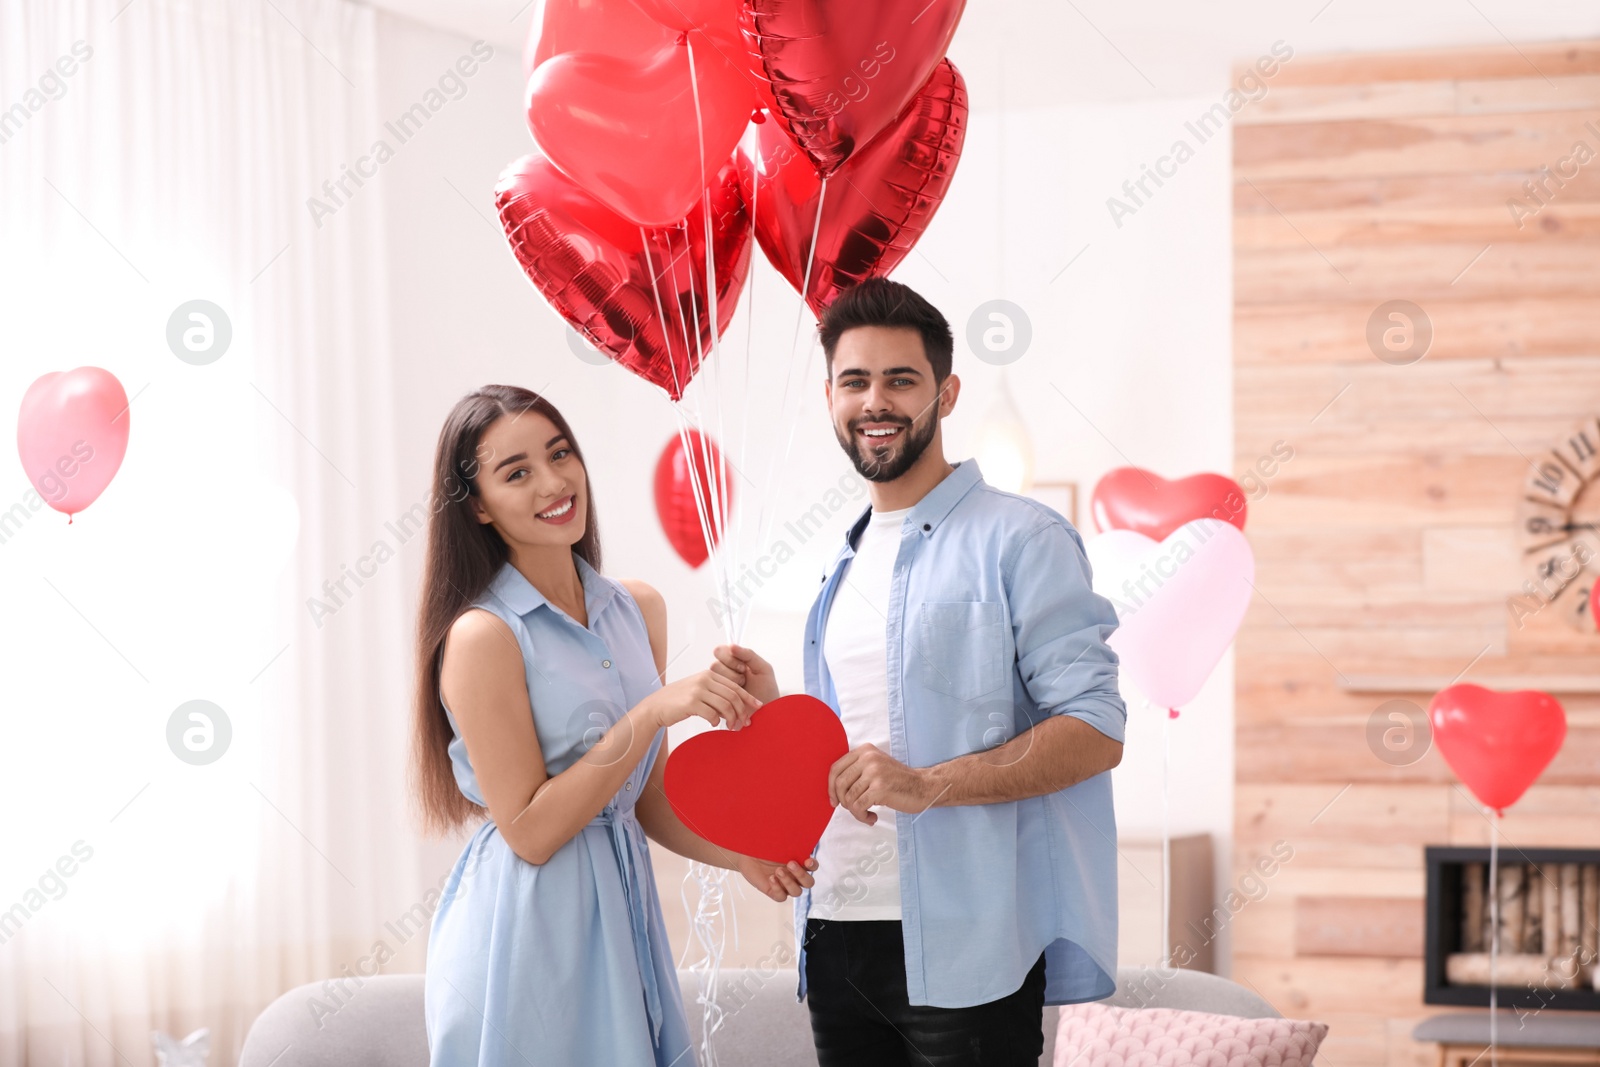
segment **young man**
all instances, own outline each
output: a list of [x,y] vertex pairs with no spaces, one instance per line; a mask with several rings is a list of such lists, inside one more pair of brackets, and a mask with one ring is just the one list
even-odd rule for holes
[[[1126,714],[1117,686],[1117,656],[1104,643],[1118,622],[1109,601],[1093,593],[1081,536],[1062,516],[1038,502],[991,488],[971,459],[952,465],[944,457],[940,422],[954,407],[961,383],[951,372],[953,336],[941,313],[905,285],[875,278],[841,294],[822,316],[820,332],[829,370],[826,393],[835,435],[869,486],[871,505],[854,523],[810,613],[805,640],[805,690],[839,711],[852,748],[830,771],[829,794],[839,805],[818,847],[816,885],[795,904],[801,998],[807,997],[821,1066],[914,1064],[1035,1065],[1042,1050],[1042,1005],[1102,999],[1114,991],[1117,929],[1115,831],[1109,770],[1120,761]],[[731,645],[717,651],[725,666],[763,700],[778,696],[770,665],[748,650]]]

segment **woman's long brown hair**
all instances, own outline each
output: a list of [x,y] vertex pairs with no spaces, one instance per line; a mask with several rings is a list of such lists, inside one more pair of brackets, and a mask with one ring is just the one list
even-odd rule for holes
[[[447,750],[453,734],[438,691],[443,648],[450,626],[480,596],[509,557],[509,548],[494,526],[477,521],[470,500],[479,493],[478,470],[492,458],[480,454],[483,435],[498,418],[534,411],[547,417],[565,437],[588,475],[582,452],[563,415],[543,396],[518,386],[487,385],[462,398],[449,413],[437,441],[416,642],[411,768],[412,788],[425,831],[435,835],[448,834],[488,814],[458,789]],[[586,494],[585,533],[572,550],[598,571],[602,564],[592,481]]]

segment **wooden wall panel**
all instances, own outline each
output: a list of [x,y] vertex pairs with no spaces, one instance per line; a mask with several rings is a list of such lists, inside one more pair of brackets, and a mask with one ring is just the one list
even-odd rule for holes
[[[1528,466],[1578,417],[1600,415],[1600,42],[1292,59],[1234,120],[1235,476],[1257,480],[1249,520],[1259,590],[1237,640],[1235,885],[1284,842],[1294,851],[1233,920],[1234,973],[1288,1015],[1330,1022],[1327,1055],[1341,1067],[1422,1067],[1433,1051],[1410,1040],[1411,1026],[1437,1009],[1421,1004],[1420,922],[1425,844],[1487,844],[1492,826],[1433,750],[1409,762],[1380,756],[1369,741],[1369,725],[1387,700],[1425,706],[1435,689],[1458,678],[1492,686],[1553,688],[1569,712],[1569,740],[1549,772],[1498,825],[1503,845],[1600,845],[1600,635],[1575,632],[1552,605],[1519,624],[1507,606],[1527,576],[1514,521]],[[1426,357],[1405,367],[1379,361],[1367,343],[1368,317],[1390,299],[1421,305],[1435,331]],[[1525,188],[1581,141],[1597,154],[1537,205]],[[1292,458],[1259,465],[1286,446]]]

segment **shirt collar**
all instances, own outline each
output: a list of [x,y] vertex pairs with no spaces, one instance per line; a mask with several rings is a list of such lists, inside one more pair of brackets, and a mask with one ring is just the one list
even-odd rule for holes
[[[912,508],[907,518],[925,537],[930,536],[959,501],[975,486],[982,483],[982,475],[975,458],[953,463],[954,469],[916,504]],[[869,505],[845,533],[846,551],[852,554],[859,535],[869,519],[872,509]]]
[[[526,615],[543,606],[565,615],[518,570],[508,559],[488,587],[519,615]],[[585,559],[574,552],[573,558],[583,586],[586,612],[591,625],[598,614],[615,594],[615,585],[596,571]]]

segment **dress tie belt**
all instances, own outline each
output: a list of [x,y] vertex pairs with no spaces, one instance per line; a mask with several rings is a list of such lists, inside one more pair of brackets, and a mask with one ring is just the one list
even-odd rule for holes
[[635,953],[644,987],[645,999],[651,1026],[653,1043],[658,1046],[663,1019],[662,1002],[649,930],[648,892],[641,873],[649,868],[648,841],[633,809],[619,810],[608,807],[600,812],[588,825],[606,827],[618,862],[628,908]]

